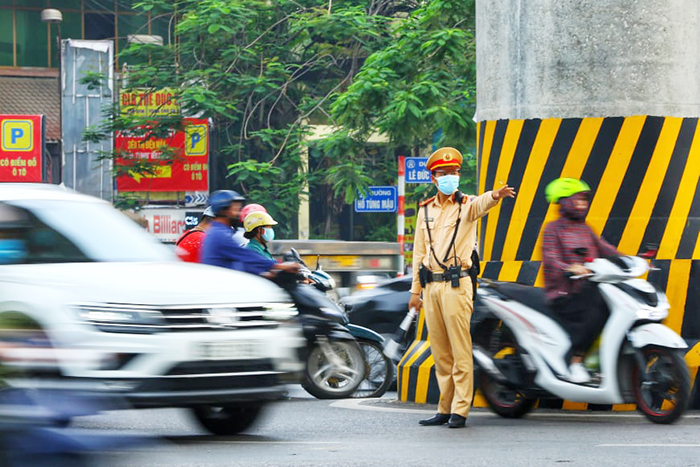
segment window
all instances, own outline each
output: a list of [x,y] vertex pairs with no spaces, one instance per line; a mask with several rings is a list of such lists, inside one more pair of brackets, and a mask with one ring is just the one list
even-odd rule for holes
[[118,18],[118,31],[119,36],[118,41],[118,52],[124,51],[127,47],[127,36],[131,34],[148,34],[148,16],[142,15],[119,13]]
[[85,13],[84,17],[85,25],[85,39],[90,40],[112,39],[116,36],[115,31],[115,15],[107,13]]
[[3,261],[6,263],[44,263],[102,261],[113,262],[136,261],[175,261],[173,252],[125,216],[106,203],[77,201],[18,200],[0,204],[0,264],[6,255],[3,251],[12,250],[13,244],[9,240],[22,242],[23,257],[16,261]]
[[6,9],[0,9],[0,66],[13,66],[14,62],[13,37],[13,17],[12,10]]
[[40,10],[15,10],[17,43],[16,47],[17,61],[17,66],[24,67],[48,67],[48,45],[47,24],[41,22],[40,14]]
[[[133,6],[139,0],[0,0],[0,66],[58,68],[57,43],[58,25],[51,25],[41,22],[41,11],[46,8],[54,8],[61,11],[63,18],[60,27],[61,39],[114,40],[116,53],[126,49],[126,42],[128,34],[152,34],[162,36],[166,44],[172,35],[174,25],[165,17],[156,18],[149,12],[134,11]],[[117,58],[116,68],[121,65]]]
[[22,264],[77,262],[91,261],[78,247],[61,234],[24,209],[0,203],[0,264],[24,263]]

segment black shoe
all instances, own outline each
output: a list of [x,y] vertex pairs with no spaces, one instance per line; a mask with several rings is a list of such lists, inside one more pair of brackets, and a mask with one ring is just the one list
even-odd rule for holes
[[466,422],[466,418],[457,414],[452,414],[449,418],[448,424],[449,428],[460,428],[465,427]]
[[419,424],[425,426],[436,426],[443,425],[449,421],[451,415],[437,413],[436,415],[430,418],[426,419],[420,421]]

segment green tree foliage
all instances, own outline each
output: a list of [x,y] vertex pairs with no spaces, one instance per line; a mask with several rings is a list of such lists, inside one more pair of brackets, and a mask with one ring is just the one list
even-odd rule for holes
[[[128,79],[123,84],[130,89],[174,89],[184,115],[210,118],[213,122],[211,165],[222,176],[212,181],[212,189],[233,188],[266,207],[279,222],[282,236],[293,235],[300,192],[307,183],[324,189],[327,223],[370,184],[392,184],[396,175],[393,149],[383,152],[390,161],[377,161],[365,142],[374,129],[389,135],[393,147],[423,147],[437,129],[443,130],[443,139],[460,147],[472,139],[473,85],[472,1],[364,0],[143,0],[134,7],[172,25],[165,46],[132,44],[120,54],[120,62],[128,64]],[[86,132],[86,139],[96,139],[115,131],[126,131],[148,139],[182,127],[181,118],[148,118],[120,113],[117,107],[110,109],[109,125]],[[309,175],[301,170],[306,139],[313,124],[329,124],[345,129],[317,146],[322,156],[318,161],[312,160]],[[154,170],[146,165],[132,166],[115,168],[117,172]],[[310,202],[320,202],[314,190]]]
[[[406,155],[418,156],[428,151],[432,144],[453,146],[465,153],[465,162],[462,172],[462,190],[474,193],[476,180],[475,161],[475,125],[472,119],[475,111],[475,77],[474,0],[434,0],[425,2],[405,19],[396,23],[392,41],[369,56],[347,90],[337,96],[331,108],[331,114],[337,124],[343,128],[327,139],[326,147],[353,146],[360,147],[374,131],[387,135],[393,147],[402,148]],[[408,193],[415,198],[424,196],[432,187],[424,185],[411,186]],[[434,142],[436,133],[441,136]]]

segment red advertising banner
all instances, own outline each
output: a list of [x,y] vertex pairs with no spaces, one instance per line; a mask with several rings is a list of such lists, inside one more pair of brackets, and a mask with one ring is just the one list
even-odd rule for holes
[[[128,153],[132,159],[153,162],[157,169],[152,174],[143,174],[136,171],[117,177],[117,190],[125,192],[145,192],[204,191],[208,190],[208,156],[209,152],[208,137],[208,120],[204,119],[185,118],[186,126],[184,131],[173,132],[168,138],[151,138],[144,140],[144,136],[133,136],[117,133],[115,140],[116,151],[120,153]],[[164,148],[174,149],[173,160],[169,162],[161,160]],[[117,164],[130,164],[127,158],[117,158]]]
[[0,115],[0,182],[42,182],[43,130],[43,115]]

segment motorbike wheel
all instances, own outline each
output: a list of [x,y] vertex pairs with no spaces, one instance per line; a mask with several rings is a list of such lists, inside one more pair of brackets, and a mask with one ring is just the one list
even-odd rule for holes
[[501,417],[508,418],[519,418],[531,411],[537,400],[525,396],[515,389],[503,385],[494,380],[484,372],[481,372],[480,383],[480,388],[485,398],[490,409]]
[[371,342],[359,342],[360,346],[363,351],[365,358],[366,374],[359,387],[352,395],[352,397],[359,398],[373,398],[380,397],[385,394],[392,382],[394,377],[394,365],[391,359],[386,356],[379,345]]
[[[517,389],[500,383],[494,379],[485,371],[479,371],[479,386],[490,409],[501,417],[508,418],[520,418],[532,410],[537,400],[526,396]],[[514,339],[509,329],[501,324],[496,323],[489,333],[484,334],[488,343],[487,347],[492,359],[496,362],[500,361],[504,364],[500,366],[502,371],[509,367],[511,372],[519,372],[523,367],[522,360],[514,343]]]
[[301,380],[302,387],[313,396],[320,399],[333,399],[346,398],[355,392],[365,377],[365,362],[363,352],[356,341],[335,340],[315,345],[311,350]]
[[211,406],[198,406],[192,408],[192,412],[197,421],[208,431],[213,434],[226,436],[235,435],[251,427],[262,411],[263,406],[260,404],[247,404],[243,405]]
[[644,361],[644,368],[637,365],[633,366],[632,375],[633,390],[638,410],[644,414],[648,420],[660,424],[669,424],[675,422],[684,412],[689,400],[690,388],[690,375],[682,353],[678,351],[664,348],[648,347],[641,350]]

